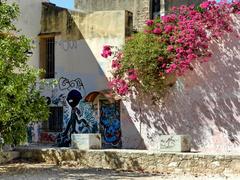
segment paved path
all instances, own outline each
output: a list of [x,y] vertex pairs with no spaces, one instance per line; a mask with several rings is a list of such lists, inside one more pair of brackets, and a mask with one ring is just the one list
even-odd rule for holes
[[95,169],[90,168],[88,169],[71,167],[67,166],[60,167],[53,165],[42,164],[16,163],[11,163],[13,164],[0,165],[0,180],[57,180],[61,179],[78,180],[164,180],[210,180],[226,180],[224,179],[233,180],[239,180],[240,176],[210,176],[202,176],[184,175],[176,176],[178,175],[160,174],[156,174],[158,175],[152,174],[141,173],[125,172],[119,172],[111,170]]

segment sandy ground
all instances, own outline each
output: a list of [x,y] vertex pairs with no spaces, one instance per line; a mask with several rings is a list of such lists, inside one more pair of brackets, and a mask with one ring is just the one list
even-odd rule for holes
[[61,167],[53,165],[45,164],[40,164],[24,162],[15,162],[5,165],[0,165],[0,180],[57,180],[61,179],[78,180],[160,180],[164,179],[171,180],[213,180],[226,180],[224,179],[233,180],[240,180],[240,176],[196,176],[190,175],[184,174],[186,175],[162,174],[150,174],[142,173],[126,172],[122,172],[110,170],[86,168],[78,168],[66,166],[61,166]]

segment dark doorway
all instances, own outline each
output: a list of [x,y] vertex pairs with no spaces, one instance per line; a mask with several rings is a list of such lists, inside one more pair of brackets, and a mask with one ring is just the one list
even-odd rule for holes
[[150,17],[151,19],[155,19],[159,17],[160,17],[160,0],[151,0],[150,3]]

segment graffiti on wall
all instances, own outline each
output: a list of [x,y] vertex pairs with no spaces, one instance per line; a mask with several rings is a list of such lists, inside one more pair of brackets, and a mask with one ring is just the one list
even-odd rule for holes
[[54,143],[56,139],[56,134],[55,133],[47,132],[41,132],[40,137],[40,142],[45,143]]
[[102,135],[102,140],[103,140],[102,144],[103,148],[121,148],[122,144],[121,138],[121,134],[120,115],[120,105],[119,103],[115,103],[111,104],[107,101],[101,101],[100,116],[100,131]]
[[[63,128],[62,126],[63,131],[57,135],[50,132],[44,132],[42,131],[38,133],[38,135],[40,142],[53,142],[57,141],[58,146],[69,146],[71,139],[71,133],[98,133],[98,122],[95,117],[95,113],[93,109],[89,103],[85,102],[83,97],[86,95],[85,87],[81,78],[74,78],[71,80],[65,77],[60,77],[58,81],[58,85],[56,87],[46,90],[45,88],[43,95],[46,99],[49,106],[58,107],[63,107]],[[29,142],[33,142],[32,138],[37,134],[33,132],[32,128],[29,128],[29,134],[32,134],[32,137],[29,136]]]
[[65,90],[69,90],[73,88],[75,88],[79,90],[84,90],[85,92],[85,88],[83,83],[81,79],[79,78],[72,80],[70,80],[64,77],[61,77],[58,82],[59,82],[59,88],[61,91]]
[[71,141],[71,134],[76,133],[97,133],[98,129],[98,124],[96,119],[94,118],[92,109],[91,108],[87,103],[82,100],[83,97],[79,91],[75,89],[73,89],[68,93],[66,101],[70,107],[70,119],[67,121],[65,130],[63,132],[59,134],[57,138],[57,142],[58,146],[63,147],[67,147],[70,145]]
[[41,124],[40,122],[36,122],[34,123],[30,123],[27,128],[27,139],[28,143],[39,142],[40,138],[40,134]]

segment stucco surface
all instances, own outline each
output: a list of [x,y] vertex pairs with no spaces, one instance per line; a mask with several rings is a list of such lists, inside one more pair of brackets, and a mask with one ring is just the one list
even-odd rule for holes
[[22,31],[19,33],[25,35],[32,40],[32,44],[34,48],[32,50],[33,54],[30,58],[29,64],[35,67],[39,67],[39,42],[38,33],[39,35],[41,29],[41,25],[40,20],[41,22],[41,16],[42,2],[46,2],[48,0],[8,0],[8,3],[12,3],[14,2],[18,4],[20,9],[20,16],[18,17],[18,21],[15,22],[18,29]]
[[[239,152],[240,148],[240,86],[240,46],[238,37],[234,33],[226,36],[221,40],[212,42],[211,48],[214,56],[206,63],[196,63],[194,70],[189,72],[184,76],[179,78],[176,83],[162,99],[162,103],[154,105],[149,96],[132,95],[127,100],[123,102],[122,111],[124,115],[122,119],[123,146],[126,148],[135,148],[140,147],[150,149],[157,149],[159,142],[159,138],[161,134],[189,134],[192,138],[192,150],[208,152]],[[235,28],[238,32],[240,29],[240,17],[234,17]]]
[[[150,18],[151,8],[151,1],[149,0],[75,0],[75,8],[81,11],[82,12],[92,12],[96,11],[113,10],[127,10],[133,13],[133,19],[134,29],[138,30],[142,30],[145,21]],[[179,6],[185,4],[189,5],[190,4],[198,4],[204,0],[177,0],[179,1],[173,0],[161,0],[160,3],[160,12],[161,10],[160,14],[163,15],[166,13],[168,13],[172,6]]]

